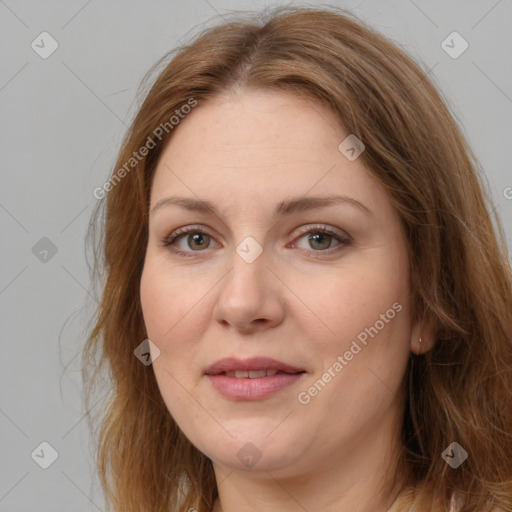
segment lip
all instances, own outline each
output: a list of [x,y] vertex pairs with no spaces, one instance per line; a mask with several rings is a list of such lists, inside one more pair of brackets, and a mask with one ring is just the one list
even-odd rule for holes
[[243,360],[231,357],[218,360],[205,371],[205,375],[216,375],[230,371],[240,370],[249,371],[255,371],[263,369],[270,369],[292,374],[305,371],[304,369],[292,366],[274,359],[266,357],[256,357]]
[[[210,382],[215,390],[227,398],[238,400],[260,400],[266,398],[291,385],[298,382],[306,372],[301,368],[293,366],[271,358],[263,357],[256,357],[243,360],[235,358],[226,358],[218,360],[205,371],[205,376]],[[244,378],[228,377],[224,372],[241,371],[257,371],[264,369],[277,370],[276,375],[252,378]]]

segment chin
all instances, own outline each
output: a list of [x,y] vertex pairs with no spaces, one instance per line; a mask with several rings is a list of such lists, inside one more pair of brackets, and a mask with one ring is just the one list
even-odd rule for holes
[[[277,431],[272,433],[272,429],[265,429],[264,433],[250,429],[241,434],[230,437],[226,434],[220,439],[209,437],[202,443],[195,444],[201,451],[214,462],[227,467],[235,471],[253,472],[266,471],[271,472],[295,467],[297,461],[301,459],[301,455],[298,443],[288,431],[283,430],[285,437],[279,437]],[[275,429],[275,421],[272,428]]]

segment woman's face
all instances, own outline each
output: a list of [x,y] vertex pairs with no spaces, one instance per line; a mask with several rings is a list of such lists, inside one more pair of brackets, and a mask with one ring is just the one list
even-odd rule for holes
[[[408,259],[398,217],[381,186],[374,181],[348,140],[339,148],[348,135],[326,108],[288,93],[248,91],[200,104],[176,128],[158,163],[151,189],[149,239],[141,283],[141,300],[148,337],[155,345],[153,367],[161,393],[172,417],[193,444],[215,462],[215,467],[238,471],[270,471],[272,475],[284,477],[338,467],[343,460],[371,466],[395,441],[403,406],[398,394],[416,327],[410,324]],[[167,246],[163,245],[179,228],[191,229]]]

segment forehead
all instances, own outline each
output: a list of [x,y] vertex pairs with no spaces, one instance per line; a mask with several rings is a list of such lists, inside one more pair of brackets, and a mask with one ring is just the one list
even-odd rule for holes
[[234,145],[241,146],[273,142],[277,146],[284,144],[296,145],[302,143],[327,145],[331,141],[325,138],[329,134],[334,135],[333,131],[337,132],[336,140],[344,131],[332,112],[316,100],[288,92],[278,91],[249,90],[220,96],[199,106],[195,111],[197,121],[201,118],[208,120],[208,125],[203,125],[202,135],[209,140],[230,138]]
[[328,193],[340,193],[353,195],[357,199],[375,204],[387,202],[384,193],[365,167],[361,158],[350,161],[338,149],[339,144],[349,135],[329,110],[319,103],[290,93],[271,91],[245,91],[240,93],[222,96],[199,104],[180,122],[160,157],[154,177],[151,196],[151,206],[164,196],[179,193],[233,203],[237,197],[247,205],[256,206],[265,202],[272,206],[287,196]]

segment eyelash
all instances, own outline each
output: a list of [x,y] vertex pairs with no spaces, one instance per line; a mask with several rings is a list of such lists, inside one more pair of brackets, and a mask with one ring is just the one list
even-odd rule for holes
[[[187,226],[189,227],[180,228],[161,239],[158,245],[160,246],[169,248],[175,254],[186,257],[193,257],[198,253],[206,252],[205,250],[193,251],[184,251],[171,247],[178,239],[185,235],[194,234],[205,234],[213,238],[211,234],[206,231],[200,226]],[[323,257],[317,253],[327,253],[331,254],[333,250],[335,251],[340,246],[347,246],[351,245],[352,241],[348,235],[345,237],[332,229],[325,225],[314,225],[308,227],[307,231],[301,232],[299,239],[308,234],[324,234],[331,235],[339,242],[339,246],[325,250],[316,250],[307,251],[309,254],[315,257]]]

